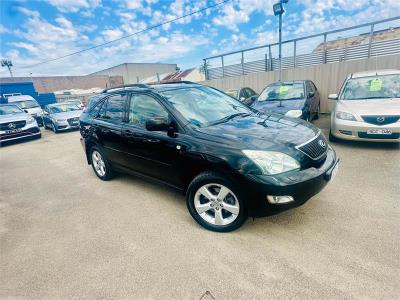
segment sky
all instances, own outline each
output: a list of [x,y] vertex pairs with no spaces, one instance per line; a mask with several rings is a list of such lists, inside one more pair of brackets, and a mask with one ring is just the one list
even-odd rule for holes
[[[222,5],[126,39],[70,57],[32,67],[36,63],[52,59],[116,39],[217,3],[222,0],[199,0],[195,1],[183,0],[0,0],[0,57],[10,59],[13,64],[14,76],[65,75],[84,75],[126,62],[151,62],[176,63],[182,69],[199,66],[203,58],[236,50],[272,43],[278,40],[278,19],[273,15],[272,6],[278,0],[232,0]],[[400,0],[306,0],[300,1],[290,0],[285,6],[283,39],[289,39],[330,30],[342,28],[400,15]],[[315,45],[309,42],[299,46],[298,51],[310,51]],[[8,71],[4,67],[0,69],[0,77],[8,76]],[[400,26],[399,20],[392,26]],[[334,40],[340,36],[329,36]],[[232,61],[238,57],[231,57]]]

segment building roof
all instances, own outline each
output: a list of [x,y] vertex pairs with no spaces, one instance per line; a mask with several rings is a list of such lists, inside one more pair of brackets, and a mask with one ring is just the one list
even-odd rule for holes
[[[345,38],[339,38],[335,40],[329,41],[326,42],[326,50],[338,49],[364,44],[369,44],[370,33],[364,33],[359,35]],[[375,42],[387,40],[398,39],[400,38],[400,27],[391,28],[379,31],[375,31],[373,35],[373,41]],[[312,52],[319,52],[324,50],[324,44],[322,41]]]

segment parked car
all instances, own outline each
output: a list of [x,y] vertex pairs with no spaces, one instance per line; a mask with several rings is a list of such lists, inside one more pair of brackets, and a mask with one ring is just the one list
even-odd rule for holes
[[0,104],[0,144],[3,144],[5,142],[27,138],[41,138],[41,132],[35,119],[30,115],[24,112],[19,106],[11,104]]
[[309,80],[298,80],[296,81],[272,83],[265,88],[252,106],[255,109],[263,112],[283,114],[284,115],[295,118],[300,118],[310,122],[315,119],[319,119],[320,107],[320,98],[318,90],[313,82]]
[[329,95],[329,99],[336,100],[334,108],[331,115],[331,127],[329,138],[332,141],[338,141],[338,139],[386,142],[400,142],[400,70],[379,70],[373,71],[361,72],[350,74],[345,81],[338,95],[334,94]]
[[82,111],[76,104],[72,103],[56,103],[54,104],[50,104],[45,107],[43,116],[44,126],[46,129],[48,128],[52,129],[55,133],[62,131],[70,130],[79,128],[79,118],[82,112]]
[[39,126],[43,126],[43,121],[42,119],[43,113],[42,109],[39,104],[32,96],[28,95],[15,95],[7,97],[7,101],[8,103],[17,105],[27,113],[28,113],[33,117],[34,117],[37,122]]
[[328,144],[322,132],[310,123],[274,114],[260,114],[240,102],[213,88],[191,83],[171,83],[146,87],[142,85],[110,89],[94,99],[80,117],[81,140],[88,163],[92,165],[95,174],[102,180],[110,180],[117,171],[131,173],[172,186],[185,192],[188,209],[193,218],[201,225],[210,230],[224,232],[233,230],[241,226],[247,217],[261,217],[301,205],[320,191],[335,176],[338,166],[338,159],[334,151]]
[[257,93],[252,89],[248,87],[241,87],[243,88],[230,89],[226,90],[225,93],[234,98],[249,106],[252,105],[257,98]]

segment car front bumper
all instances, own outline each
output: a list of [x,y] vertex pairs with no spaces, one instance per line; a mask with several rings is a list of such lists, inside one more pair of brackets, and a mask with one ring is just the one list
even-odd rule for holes
[[[313,167],[303,170],[290,172],[275,176],[259,175],[246,175],[246,182],[243,186],[247,191],[245,194],[247,202],[246,203],[247,210],[250,217],[261,217],[271,215],[302,205],[324,188],[336,173],[339,161],[334,150],[330,148],[327,153],[326,159],[322,165],[318,167]],[[279,204],[271,204],[267,199],[268,196],[289,196],[293,198],[292,202]]]
[[59,131],[63,131],[79,129],[79,122],[75,125],[76,124],[72,125],[67,122],[55,122],[54,124],[57,130]]
[[[340,139],[349,140],[365,141],[380,142],[400,142],[400,122],[397,122],[380,126],[360,121],[353,121],[343,120],[335,118],[331,123],[331,134],[335,137]],[[390,135],[383,135],[385,134],[373,135],[367,134],[367,131],[371,129],[388,129],[393,133]]]

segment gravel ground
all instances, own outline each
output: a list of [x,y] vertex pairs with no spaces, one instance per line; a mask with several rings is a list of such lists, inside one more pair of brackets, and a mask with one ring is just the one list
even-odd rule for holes
[[[400,264],[399,233],[400,156],[399,145],[355,143],[333,144],[342,161],[338,176],[323,191],[301,207],[267,218],[249,220],[240,230],[227,234],[218,234],[204,230],[193,221],[187,211],[183,195],[173,190],[127,175],[122,175],[109,182],[101,182],[86,163],[77,132],[57,134],[44,130],[43,139],[6,146],[0,149],[0,298],[57,299],[175,298],[202,299],[253,298],[362,298],[397,299],[400,292]],[[329,120],[324,116],[316,124],[327,131]]]

